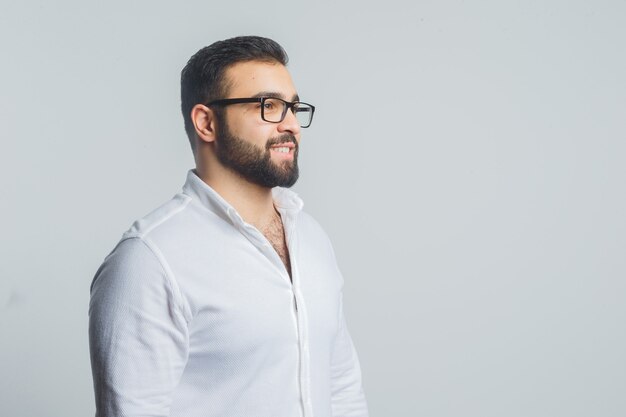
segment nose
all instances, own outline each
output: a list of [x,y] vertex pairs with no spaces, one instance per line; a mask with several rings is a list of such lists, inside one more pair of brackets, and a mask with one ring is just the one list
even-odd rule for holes
[[288,109],[282,122],[279,123],[278,127],[278,131],[287,133],[288,132],[294,135],[300,134],[300,124],[295,115],[292,109]]

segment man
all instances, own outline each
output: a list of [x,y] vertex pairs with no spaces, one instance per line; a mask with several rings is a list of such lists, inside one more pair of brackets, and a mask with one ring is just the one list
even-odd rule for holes
[[90,348],[98,417],[126,416],[247,417],[310,417],[367,416],[358,359],[345,323],[342,305],[342,280],[330,242],[318,224],[302,210],[301,198],[286,188],[296,183],[301,129],[310,125],[315,108],[300,101],[287,68],[287,54],[275,41],[259,37],[239,37],[215,43],[195,53],[181,73],[182,110],[197,169],[189,171],[182,192],[131,226],[98,270],[91,286],[90,319]]

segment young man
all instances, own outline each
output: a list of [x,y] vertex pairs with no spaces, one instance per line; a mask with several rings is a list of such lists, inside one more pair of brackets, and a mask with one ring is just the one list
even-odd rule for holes
[[182,192],[131,226],[98,270],[91,286],[90,319],[90,348],[98,417],[128,416],[244,417],[367,417],[358,359],[345,323],[342,306],[342,280],[330,242],[321,227],[302,210],[303,202],[288,188],[298,180],[298,153],[302,128],[310,126],[315,106],[301,102],[286,67],[288,55],[275,41],[258,37],[240,37],[214,43],[196,53],[183,70],[181,80],[182,109],[197,168],[189,171]]

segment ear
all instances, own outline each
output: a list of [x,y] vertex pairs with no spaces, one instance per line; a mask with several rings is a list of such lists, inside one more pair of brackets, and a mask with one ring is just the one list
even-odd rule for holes
[[194,125],[198,139],[207,143],[215,141],[215,134],[216,120],[214,111],[207,106],[200,104],[196,104],[191,111],[191,119]]

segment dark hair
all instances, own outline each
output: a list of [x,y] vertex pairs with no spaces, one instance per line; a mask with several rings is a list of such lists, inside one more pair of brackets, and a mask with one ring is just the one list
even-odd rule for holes
[[216,42],[199,50],[189,60],[181,73],[181,107],[186,131],[190,141],[192,149],[195,153],[195,130],[191,118],[191,110],[197,104],[203,103],[222,98],[227,94],[228,86],[225,81],[225,72],[231,66],[237,63],[251,61],[274,62],[287,66],[288,56],[284,49],[276,42],[267,38],[255,36],[242,36]]

